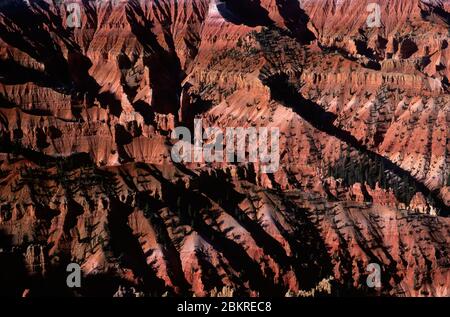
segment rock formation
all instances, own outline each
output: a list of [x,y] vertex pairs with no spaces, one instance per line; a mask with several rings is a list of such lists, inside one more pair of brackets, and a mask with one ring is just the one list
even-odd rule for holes
[[[450,264],[450,108],[450,2],[446,0],[379,0],[380,26],[372,27],[367,24],[369,0],[122,0],[17,0],[0,3],[0,267],[0,294],[36,296],[46,294],[128,296],[241,296],[381,295],[400,296],[450,296]],[[256,163],[174,163],[171,158],[172,132],[178,126],[192,128],[194,118],[202,118],[205,127],[276,127],[280,129],[280,169],[274,174],[261,173]],[[66,265],[74,262],[82,265],[83,288],[73,290],[65,285]],[[369,263],[381,265],[382,288],[372,289],[366,284]]]

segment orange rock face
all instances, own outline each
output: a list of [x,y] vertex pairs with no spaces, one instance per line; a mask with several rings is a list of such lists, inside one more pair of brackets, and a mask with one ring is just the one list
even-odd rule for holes
[[[189,295],[214,296],[219,293],[248,296],[326,295],[450,296],[450,141],[450,65],[449,28],[450,4],[448,0],[384,0],[370,10],[370,0],[247,0],[5,1],[0,6],[0,261],[2,267],[0,295],[33,296],[43,294],[133,296]],[[257,163],[176,163],[171,159],[172,131],[183,125],[192,129],[194,118],[202,118],[203,127],[279,128],[280,134],[280,168],[274,174],[262,174]],[[72,290],[66,286],[67,264],[78,263],[82,270],[82,288]],[[371,288],[367,281],[369,264],[380,265],[381,288]],[[371,14],[377,14],[379,25],[367,23]]]

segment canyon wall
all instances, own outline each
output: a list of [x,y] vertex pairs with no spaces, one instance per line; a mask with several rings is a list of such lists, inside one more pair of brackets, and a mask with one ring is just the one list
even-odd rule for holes
[[[367,23],[369,0],[259,0],[61,1],[39,0],[35,1],[5,1],[0,6],[0,263],[12,272],[0,293],[36,295],[63,291],[70,295],[113,295],[132,288],[147,296],[176,295],[210,296],[226,286],[237,295],[297,295],[328,280],[331,295],[449,296],[450,130],[450,50],[449,45],[450,3],[446,0],[379,0],[380,26],[371,28]],[[201,118],[205,127],[280,128],[280,168],[275,174],[262,174],[257,163],[173,163],[171,131],[180,126],[192,127],[194,118]],[[78,292],[65,288],[64,268],[70,262],[80,263],[87,285]],[[382,266],[382,289],[367,288],[367,265],[374,262]],[[79,7],[79,16],[69,9]]]

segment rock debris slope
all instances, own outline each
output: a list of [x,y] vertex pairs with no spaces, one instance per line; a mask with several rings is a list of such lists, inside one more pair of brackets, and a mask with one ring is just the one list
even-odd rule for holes
[[[0,295],[23,295],[187,296],[246,295],[250,296],[373,295],[408,296],[449,296],[450,274],[450,142],[450,49],[449,45],[450,1],[380,0],[380,27],[367,27],[367,0],[245,0],[73,1],[80,9],[79,27],[70,27],[67,0],[5,1],[0,4]],[[205,126],[232,127],[279,127],[281,168],[274,174],[262,174],[255,164],[210,163],[180,164],[172,163],[170,134],[177,125],[191,127],[196,116]],[[83,288],[72,290],[65,285],[65,267],[75,261],[83,270]],[[370,289],[366,282],[370,262],[381,265],[382,288]]]

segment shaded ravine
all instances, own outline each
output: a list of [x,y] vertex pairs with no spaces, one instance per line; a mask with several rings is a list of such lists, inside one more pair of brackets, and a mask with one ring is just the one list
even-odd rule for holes
[[[92,64],[88,57],[82,54],[79,46],[70,38],[71,34],[66,31],[63,26],[63,21],[59,18],[52,22],[42,14],[36,14],[23,3],[15,2],[8,2],[8,4],[0,8],[0,12],[6,16],[10,24],[20,26],[24,33],[22,37],[17,37],[14,27],[8,28],[2,25],[0,29],[0,38],[10,45],[19,49],[45,65],[45,71],[41,72],[31,70],[19,65],[10,63],[7,68],[2,71],[2,77],[8,76],[9,80],[18,81],[16,71],[23,71],[25,78],[41,86],[48,87],[60,93],[70,94],[72,99],[72,112],[77,119],[83,120],[75,106],[82,103],[80,95],[86,94],[87,100],[92,101],[96,98],[104,109],[108,108],[114,116],[119,117],[122,111],[118,100],[109,92],[100,92],[100,86],[97,82],[89,73]],[[53,32],[61,34],[59,38],[65,45],[68,51],[66,59],[61,48],[56,41],[50,34],[43,31],[46,27],[51,27]],[[39,1],[39,6],[43,6],[43,10],[49,11],[47,2]]]
[[333,113],[328,112],[312,101],[304,98],[298,91],[296,87],[289,82],[289,77],[285,74],[278,74],[267,77],[260,78],[263,83],[270,88],[272,99],[291,109],[315,128],[342,141],[360,152],[366,154],[370,159],[382,162],[384,168],[402,179],[406,178],[416,186],[417,190],[423,193],[425,197],[432,197],[433,201],[431,204],[438,209],[441,216],[449,216],[450,208],[446,206],[439,196],[437,191],[432,191],[416,179],[407,171],[385,157],[371,150],[366,146],[362,144],[349,132],[336,127],[333,123],[336,117]]
[[[249,282],[250,288],[257,291],[262,296],[273,294],[275,290],[275,286],[268,277],[264,276],[257,262],[252,259],[241,245],[229,239],[224,233],[213,228],[205,222],[204,216],[211,206],[206,197],[194,191],[185,188],[183,184],[175,185],[164,178],[158,170],[149,168],[148,171],[161,183],[163,196],[162,200],[168,205],[171,210],[177,211],[181,221],[185,224],[190,226],[204,239],[214,246],[229,262],[231,267],[236,271],[242,273],[241,280]],[[282,296],[282,290],[278,288],[277,294]],[[174,199],[174,197],[179,197],[179,199]]]

